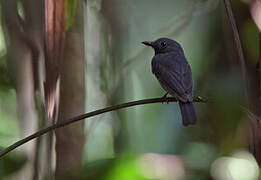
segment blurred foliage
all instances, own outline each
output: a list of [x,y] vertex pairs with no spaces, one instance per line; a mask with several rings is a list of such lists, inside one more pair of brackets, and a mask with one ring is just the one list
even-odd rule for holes
[[245,47],[247,54],[247,59],[249,59],[251,63],[255,65],[257,58],[258,60],[259,54],[259,43],[258,39],[259,39],[258,29],[255,24],[252,20],[248,20],[242,24],[242,28],[240,32],[241,34],[243,46]]
[[[0,179],[2,179],[12,174],[21,169],[26,162],[26,159],[22,156],[19,154],[13,152],[3,158],[0,163]],[[0,148],[0,150],[3,150],[5,148]]]
[[126,157],[122,157],[116,161],[114,166],[111,170],[106,179],[107,180],[121,180],[119,179],[130,180],[134,179],[139,180],[145,180],[144,176],[142,176],[137,167],[137,160],[135,157],[131,157],[125,156]]
[[25,17],[24,16],[24,9],[22,4],[21,1],[18,1],[17,4],[17,10],[18,14],[21,18],[23,21]]
[[78,0],[65,0],[66,14],[66,28],[67,30],[73,25],[74,19],[76,12],[77,8],[77,4]]
[[[8,70],[8,66],[6,61],[7,57],[6,52],[6,45],[3,33],[3,28],[1,24],[0,29],[0,124],[1,122],[0,131],[0,150],[4,150],[3,149],[19,139],[19,132],[20,132],[18,123],[16,115],[16,94],[14,90],[14,83],[11,75]],[[26,161],[26,160],[22,154],[16,152],[12,152],[0,160],[0,180],[16,172],[22,168]],[[22,8],[19,2],[18,9],[19,14],[22,18],[23,13]]]

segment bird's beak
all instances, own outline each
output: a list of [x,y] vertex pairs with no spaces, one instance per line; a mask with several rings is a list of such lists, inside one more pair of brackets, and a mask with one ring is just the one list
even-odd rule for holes
[[143,41],[142,44],[144,44],[144,45],[153,47],[154,46],[154,42],[147,41]]

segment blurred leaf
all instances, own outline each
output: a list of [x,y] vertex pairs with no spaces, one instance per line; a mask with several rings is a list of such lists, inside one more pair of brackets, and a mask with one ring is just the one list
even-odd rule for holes
[[[10,174],[14,173],[22,168],[22,167],[26,162],[25,156],[23,156],[20,154],[15,153],[11,153],[3,157],[0,161],[0,179],[2,179],[7,176],[12,175]],[[0,148],[1,152],[3,149],[4,148]]]
[[17,10],[20,17],[20,18],[24,20],[25,19],[24,14],[24,9],[22,4],[21,1],[18,1],[17,4]]
[[106,179],[107,180],[147,180],[141,174],[137,166],[137,159],[136,157],[128,156],[123,156],[115,162],[115,165],[109,173]]
[[74,22],[75,14],[76,14],[77,4],[78,0],[65,0],[66,14],[66,30],[67,30],[71,27]]
[[94,162],[89,163],[85,165],[82,169],[79,174],[80,174],[80,180],[84,179],[105,180],[147,180],[141,174],[138,166],[137,165],[137,161],[138,157],[134,156],[127,155],[123,155],[123,156],[113,159],[101,160]]
[[0,146],[7,146],[14,142],[19,136],[19,127],[16,114],[16,94],[14,90],[10,91],[1,91],[0,89],[0,120],[1,124],[0,129]]
[[252,20],[249,20],[244,23],[242,28],[241,28],[240,32],[242,39],[243,46],[247,52],[246,55],[249,56],[248,60],[252,60],[252,63],[255,64],[259,57],[259,34],[258,29],[256,25]]
[[3,50],[1,51],[0,52],[0,75],[1,73],[0,78],[0,90],[5,90],[3,91],[9,90],[13,88],[14,88],[14,83],[12,79],[11,80],[11,75],[8,69],[6,62],[6,52],[7,51]]

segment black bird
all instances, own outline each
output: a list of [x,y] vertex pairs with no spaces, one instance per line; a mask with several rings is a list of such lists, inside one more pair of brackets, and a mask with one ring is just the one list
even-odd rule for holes
[[155,50],[155,54],[152,60],[152,72],[157,78],[163,88],[167,93],[162,97],[167,97],[168,93],[174,97],[178,100],[181,112],[184,127],[191,124],[195,124],[197,120],[195,111],[193,103],[193,82],[191,69],[189,64],[187,61],[182,48],[180,44],[173,40],[166,38],[161,38],[151,42],[147,41],[141,42],[145,45],[150,46]]

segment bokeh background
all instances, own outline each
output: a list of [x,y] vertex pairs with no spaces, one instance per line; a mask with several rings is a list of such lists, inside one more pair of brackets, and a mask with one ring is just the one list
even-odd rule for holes
[[[174,39],[182,45],[193,72],[195,89],[193,94],[208,99],[209,103],[195,103],[198,121],[195,126],[183,127],[178,103],[142,105],[100,115],[75,124],[73,129],[60,128],[57,140],[56,159],[56,178],[123,180],[161,179],[165,180],[186,179],[258,179],[259,175],[258,158],[260,153],[257,142],[259,129],[255,127],[260,107],[258,80],[259,76],[259,31],[251,15],[252,1],[235,0],[231,2],[243,49],[245,63],[242,68],[234,39],[234,35],[223,1],[215,0],[112,0],[108,1],[102,0],[67,0],[67,30],[65,60],[67,66],[62,66],[64,75],[70,81],[60,81],[66,84],[61,86],[61,108],[60,115],[65,119],[79,114],[78,108],[87,112],[125,102],[161,96],[165,93],[151,72],[151,59],[154,54],[153,50],[142,45],[142,41],[166,37]],[[17,3],[17,15],[24,19],[27,10],[31,11],[24,1],[2,0],[1,6],[0,49],[0,145],[2,149],[43,127],[43,114],[39,91],[28,93],[33,101],[34,106],[26,105],[29,100],[18,92],[28,92],[28,85],[18,86],[26,78],[28,84],[33,83],[38,78],[25,76],[17,77],[16,72],[27,72],[31,65],[24,62],[27,56],[21,56],[14,62],[9,58],[22,49],[18,43],[15,48],[10,44],[10,27],[4,22],[5,8],[12,3]],[[39,179],[43,178],[45,171],[40,162],[45,161],[45,151],[41,150],[32,157],[35,152],[32,144],[26,148],[20,147],[0,160],[0,179],[31,179],[39,171]],[[66,103],[73,107],[69,117],[62,115]],[[83,99],[83,105],[72,99]],[[85,88],[77,85],[84,81]],[[72,91],[64,91],[72,87],[77,87]],[[27,29],[33,27],[33,23],[28,25]],[[243,77],[245,67],[247,78]],[[33,112],[34,116],[26,115]],[[39,140],[33,142],[39,145]],[[33,57],[30,62],[34,62]]]

